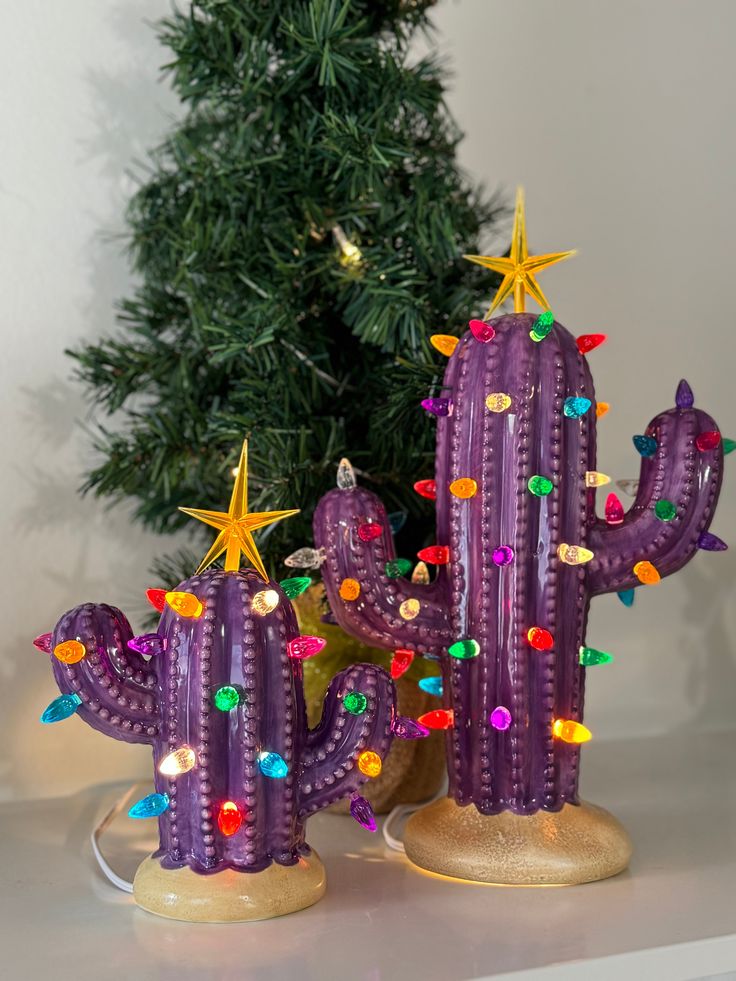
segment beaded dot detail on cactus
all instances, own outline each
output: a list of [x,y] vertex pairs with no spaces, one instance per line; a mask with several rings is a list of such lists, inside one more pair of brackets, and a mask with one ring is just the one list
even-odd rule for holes
[[243,815],[239,807],[235,802],[229,800],[221,803],[218,811],[217,822],[219,830],[224,836],[229,837],[237,833],[241,826],[243,821]]
[[360,594],[361,590],[360,582],[352,578],[345,578],[342,582],[339,588],[339,594],[342,599],[349,602],[356,600]]
[[422,549],[417,554],[418,558],[426,563],[438,565],[444,565],[448,563],[450,559],[450,551],[447,546],[433,545]]
[[435,349],[445,356],[450,357],[453,353],[459,342],[459,338],[450,335],[438,334],[430,335],[430,342]]
[[592,734],[588,728],[581,724],[572,720],[556,719],[553,723],[552,728],[553,736],[565,742],[577,744],[588,741],[592,738]]
[[40,721],[45,724],[52,724],[66,719],[75,714],[82,703],[82,699],[75,692],[67,694],[63,694],[54,699],[47,707],[40,717]]
[[432,676],[419,679],[418,684],[419,688],[429,694],[439,697],[441,697],[443,693],[443,680],[441,676]]
[[487,343],[495,337],[495,330],[491,325],[481,320],[474,319],[469,321],[468,327],[475,340],[481,343]]
[[53,648],[53,653],[56,658],[63,663],[68,664],[75,664],[82,660],[86,655],[86,649],[84,645],[76,640],[68,640],[58,644]]
[[650,561],[640,561],[635,564],[633,568],[634,573],[641,583],[648,585],[656,584],[660,582],[661,577],[655,566]]
[[257,758],[259,769],[264,776],[274,779],[284,779],[288,774],[288,767],[285,761],[280,754],[270,751],[262,751]]
[[460,499],[470,499],[476,495],[478,487],[477,482],[471,478],[466,477],[454,480],[449,487],[450,493],[454,496]]
[[257,591],[252,597],[251,606],[251,611],[258,616],[265,616],[275,610],[279,603],[279,595],[277,591],[272,589]]
[[606,485],[606,484],[610,483],[611,478],[606,474],[596,471],[587,471],[585,474],[585,483],[586,487],[593,488]]
[[295,598],[305,592],[312,584],[313,580],[307,576],[286,578],[280,581],[279,585],[282,590],[289,599]]
[[672,502],[665,499],[661,499],[656,502],[654,509],[656,517],[663,521],[670,521],[677,515],[677,506]]
[[179,616],[186,618],[198,618],[203,613],[203,606],[199,599],[192,593],[183,591],[169,591],[165,594],[166,602]]
[[402,602],[399,608],[399,615],[405,620],[412,620],[420,613],[420,602],[414,598],[409,598]]
[[612,654],[582,645],[579,650],[579,663],[584,666],[593,666],[611,663],[614,659]]
[[501,545],[494,548],[492,555],[492,560],[496,566],[502,567],[510,565],[514,559],[514,551],[509,545]]
[[213,703],[218,710],[224,712],[229,712],[238,707],[242,699],[242,691],[232,685],[228,685],[218,688],[213,697]]
[[538,626],[534,626],[528,629],[527,636],[528,642],[535,650],[542,651],[550,650],[554,645],[553,635],[547,630]]
[[138,800],[128,811],[128,817],[135,819],[146,819],[158,816],[163,813],[168,809],[170,802],[169,794],[163,793],[152,793]]
[[551,493],[554,487],[552,480],[545,476],[536,474],[529,478],[527,486],[529,490],[534,496],[539,497],[546,496]]
[[368,705],[368,701],[366,697],[362,692],[353,691],[345,694],[343,698],[343,705],[347,711],[354,715],[361,715],[365,713]]
[[391,677],[396,680],[404,674],[409,668],[413,662],[415,657],[415,652],[408,649],[397,649],[393,655],[390,668]]
[[505,411],[512,405],[512,398],[506,393],[493,392],[487,395],[485,401],[486,408],[490,411],[496,413],[500,413]]
[[594,557],[594,553],[588,549],[582,546],[563,543],[558,546],[557,553],[560,560],[566,564],[573,565],[577,565],[587,563]]
[[375,778],[380,775],[382,768],[382,764],[381,757],[375,752],[370,750],[366,750],[359,755],[357,762],[359,770],[365,775],[371,778]]
[[386,561],[384,569],[386,576],[390,578],[397,578],[405,576],[412,571],[413,564],[410,560],[402,558]]
[[573,396],[565,399],[563,406],[563,412],[566,417],[574,419],[578,418],[585,414],[591,406],[591,400],[587,398],[579,396]]
[[383,530],[382,526],[378,523],[374,522],[367,522],[359,525],[357,529],[357,534],[361,541],[367,543],[375,540],[381,537]]
[[166,755],[159,764],[158,768],[160,773],[164,775],[173,777],[188,772],[194,768],[196,764],[196,755],[193,749],[188,746],[182,746]]
[[50,654],[52,650],[52,638],[53,636],[51,632],[46,632],[36,637],[32,642],[34,647],[43,653]]
[[166,649],[166,639],[157,633],[149,633],[132,637],[127,643],[127,647],[145,656],[158,656],[164,653]]
[[464,639],[455,642],[448,647],[448,654],[456,659],[465,660],[477,657],[480,652],[480,646],[476,640],[472,639]]
[[636,435],[632,437],[634,445],[640,455],[646,458],[653,456],[657,450],[657,442],[653,437],[645,435]]
[[500,731],[505,731],[510,727],[512,720],[511,712],[504,706],[498,706],[490,713],[490,723],[493,728]]

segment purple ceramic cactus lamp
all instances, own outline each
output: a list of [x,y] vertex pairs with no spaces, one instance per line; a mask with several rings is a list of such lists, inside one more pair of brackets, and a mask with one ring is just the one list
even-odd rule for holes
[[[163,611],[157,633],[134,637],[125,615],[109,605],[83,604],[62,616],[52,633],[36,639],[36,645],[50,654],[61,695],[47,709],[41,721],[54,723],[75,713],[108,736],[152,745],[155,765],[155,792],[133,806],[130,817],[158,817],[161,847],[140,866],[134,882],[134,897],[141,907],[164,916],[195,921],[262,919],[301,909],[317,901],[325,891],[325,872],[319,857],[304,842],[305,819],[339,798],[352,795],[351,811],[361,825],[376,830],[369,803],[356,792],[361,784],[379,773],[395,725],[393,684],[385,671],[372,665],[356,665],[338,674],[329,686],[320,725],[309,731],[302,689],[302,659],[318,653],[324,642],[318,637],[300,636],[290,598],[307,586],[308,578],[270,582],[250,533],[295,512],[247,513],[246,447],[244,443],[229,512],[184,510],[220,531],[196,575],[151,601]],[[204,569],[226,552],[225,570]],[[241,551],[254,568],[239,570]]]
[[[570,254],[527,256],[522,194],[518,198],[510,258],[469,257],[503,274],[503,282],[485,321],[474,321],[461,339],[436,334],[432,344],[449,358],[440,395],[422,403],[438,420],[435,478],[417,483],[419,493],[436,499],[438,544],[418,554],[438,566],[435,580],[425,585],[403,579],[412,563],[397,558],[385,511],[377,496],[356,486],[333,490],[321,500],[314,518],[315,545],[324,551],[323,577],[331,608],[342,627],[370,645],[404,649],[439,659],[442,673],[435,683],[443,706],[419,719],[424,725],[446,729],[449,796],[420,810],[407,822],[405,852],[415,864],[438,873],[479,881],[506,883],[578,883],[613,875],[626,867],[632,847],[625,831],[609,813],[578,799],[580,744],[591,736],[582,722],[586,670],[610,660],[610,655],[586,646],[585,631],[590,598],[614,590],[629,605],[634,587],[654,583],[682,567],[698,550],[726,548],[708,530],[721,484],[723,444],[714,420],[695,407],[689,385],[680,382],[674,407],[658,415],[634,442],[643,458],[636,502],[626,515],[616,495],[609,495],[604,520],[595,516],[595,488],[609,479],[595,470],[596,419],[607,407],[597,402],[585,354],[606,338],[599,334],[575,338],[547,311],[538,317],[523,312],[526,291],[547,309],[534,273]],[[488,320],[495,306],[513,292],[516,313]],[[380,525],[381,535],[358,535],[358,527]]]

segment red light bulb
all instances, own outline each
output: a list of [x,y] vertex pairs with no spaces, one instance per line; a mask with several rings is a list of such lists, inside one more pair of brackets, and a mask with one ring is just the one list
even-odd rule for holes
[[579,336],[576,341],[579,352],[584,355],[596,348],[606,341],[608,335],[602,334],[587,334]]
[[407,649],[397,649],[394,653],[390,668],[391,677],[395,680],[402,676],[410,667],[415,657],[415,653]]
[[166,605],[166,599],[167,589],[151,588],[146,590],[146,597],[149,602],[159,613],[163,612]]
[[430,564],[443,565],[448,563],[450,558],[449,548],[447,546],[433,545],[420,550],[417,554],[419,559]]
[[368,522],[359,525],[357,530],[358,536],[362,541],[367,543],[373,541],[381,536],[383,532],[383,528],[381,524],[374,522]]
[[219,829],[222,834],[229,837],[235,834],[240,828],[243,820],[243,816],[237,804],[232,801],[225,801],[220,806],[217,819]]
[[720,432],[716,431],[707,431],[697,435],[695,442],[697,449],[701,451],[713,450],[720,444],[721,440]]
[[535,650],[542,651],[550,650],[553,646],[554,642],[552,634],[547,630],[538,626],[530,627],[527,633],[527,637],[530,644]]
[[606,499],[605,510],[605,519],[608,525],[617,525],[622,523],[624,519],[624,509],[621,502],[615,493],[610,493]]
[[495,330],[491,325],[481,320],[474,319],[469,321],[469,328],[474,338],[481,343],[486,343],[493,339],[495,335]]
[[426,479],[415,482],[414,489],[419,495],[427,499],[434,500],[436,499],[436,481],[433,479]]
[[33,640],[33,645],[41,652],[49,654],[53,650],[52,641],[52,632],[48,632],[40,635]]
[[453,710],[439,709],[424,714],[417,719],[420,724],[430,729],[448,729],[454,725],[454,714]]

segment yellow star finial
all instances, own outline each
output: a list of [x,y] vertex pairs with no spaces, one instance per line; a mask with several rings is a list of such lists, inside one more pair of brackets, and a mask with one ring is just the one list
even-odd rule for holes
[[228,512],[222,512],[180,507],[179,510],[217,529],[220,533],[197,569],[199,574],[226,551],[225,571],[238,571],[240,564],[240,554],[244,554],[260,577],[267,582],[269,578],[259,554],[251,532],[298,513],[298,509],[271,512],[247,513],[247,440],[244,440]]
[[552,253],[535,256],[528,256],[525,220],[524,195],[523,189],[519,186],[517,193],[511,246],[509,257],[490,257],[464,254],[464,258],[502,274],[503,280],[484,318],[488,319],[496,308],[502,303],[513,290],[515,312],[524,312],[526,293],[530,294],[544,310],[548,310],[550,306],[536,280],[536,273],[575,254],[575,250],[558,253]]

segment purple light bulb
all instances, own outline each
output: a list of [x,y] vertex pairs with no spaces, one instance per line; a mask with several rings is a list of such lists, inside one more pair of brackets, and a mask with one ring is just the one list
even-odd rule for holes
[[128,647],[144,656],[154,656],[162,654],[166,649],[166,640],[157,633],[150,633],[132,637],[128,642]]
[[493,562],[498,566],[507,566],[513,561],[514,557],[513,549],[507,545],[501,545],[494,549],[492,555]]
[[708,551],[725,551],[728,547],[726,543],[716,535],[706,531],[701,533],[698,539],[697,544],[698,548]]
[[430,730],[425,726],[415,720],[405,717],[397,716],[392,724],[392,731],[395,736],[402,739],[413,739],[424,738],[430,735]]
[[502,731],[506,730],[510,727],[512,719],[510,711],[504,706],[498,706],[490,713],[490,722],[494,729]]
[[422,407],[428,412],[437,416],[450,416],[452,409],[452,399],[444,397],[438,397],[434,398],[427,398],[421,401]]
[[367,799],[356,793],[351,797],[350,804],[350,811],[351,815],[362,827],[371,832],[375,832],[377,828],[374,813],[371,805]]

